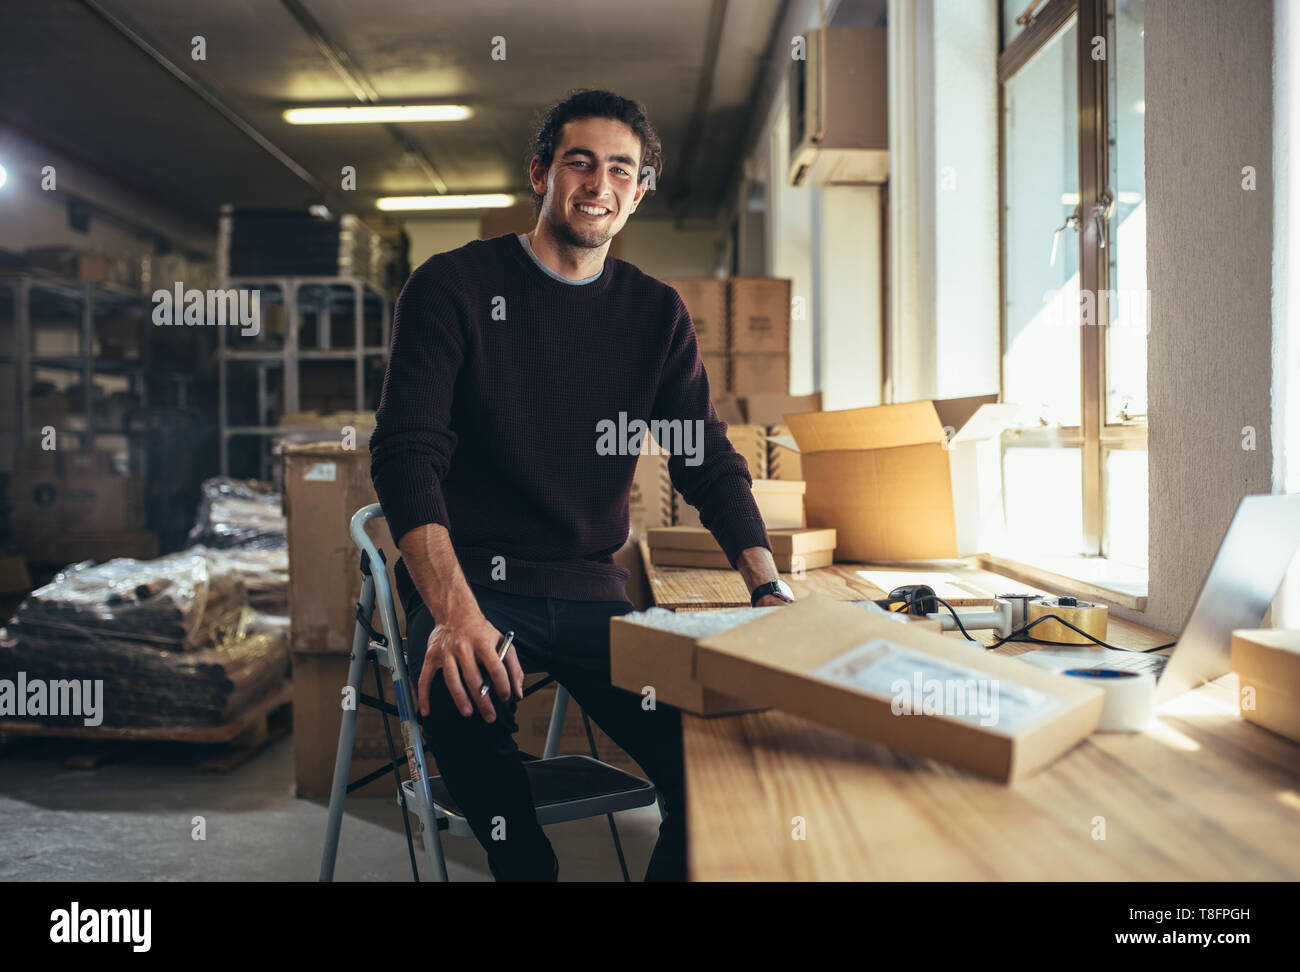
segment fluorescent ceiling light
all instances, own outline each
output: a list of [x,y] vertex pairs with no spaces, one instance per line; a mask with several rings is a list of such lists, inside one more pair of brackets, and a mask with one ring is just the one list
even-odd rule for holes
[[378,198],[376,205],[378,209],[388,211],[415,210],[435,210],[497,208],[509,207],[515,203],[514,195],[502,193],[487,194],[406,196]]
[[354,106],[298,108],[285,110],[283,116],[290,124],[327,124],[411,122],[458,121],[471,117],[472,111],[465,105],[444,104],[438,105]]

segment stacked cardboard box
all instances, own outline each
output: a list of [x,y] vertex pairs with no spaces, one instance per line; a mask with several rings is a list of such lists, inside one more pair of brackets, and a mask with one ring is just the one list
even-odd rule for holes
[[[726,569],[731,567],[725,554],[711,533],[702,527],[674,526],[650,530],[647,537],[652,564],[669,566],[704,567]],[[832,563],[835,543],[834,529],[768,527],[768,536],[778,572],[801,574],[805,570],[828,566]]]
[[699,350],[709,381],[711,395],[716,396],[727,391],[729,383],[727,326],[728,281],[715,278],[669,280],[665,282],[677,291],[686,307],[694,325]]
[[1300,630],[1234,630],[1231,641],[1231,670],[1238,676],[1240,689],[1238,699],[1242,718],[1279,735],[1300,743]]
[[100,449],[80,452],[41,449],[36,443],[21,448],[10,488],[14,534],[20,550],[34,563],[61,565],[78,560],[118,557],[150,558],[157,555],[157,537],[145,528],[144,482],[140,477],[116,475],[112,467],[112,453]]
[[789,360],[791,280],[775,278],[733,278],[729,283],[730,389],[738,395],[761,393],[787,394],[789,390]]

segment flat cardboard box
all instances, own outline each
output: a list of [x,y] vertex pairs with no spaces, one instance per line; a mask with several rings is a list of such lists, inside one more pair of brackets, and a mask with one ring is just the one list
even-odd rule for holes
[[[714,551],[661,547],[651,547],[651,563],[660,566],[694,567],[716,569],[733,569],[725,554],[720,548]],[[801,555],[782,554],[773,552],[773,559],[777,569],[780,573],[795,574],[808,570],[830,566],[833,562],[833,549],[824,549]]]
[[789,353],[747,352],[733,352],[730,356],[730,390],[739,396],[750,397],[757,393],[775,393],[784,394],[789,389]]
[[706,689],[729,692],[754,704],[772,707],[916,756],[932,758],[995,780],[1012,783],[1053,762],[1096,729],[1104,693],[1079,682],[935,633],[915,625],[902,625],[854,605],[814,595],[740,626],[698,641],[694,675]]
[[707,379],[711,398],[717,398],[731,389],[730,378],[729,355],[724,352],[701,352],[701,359]]
[[[787,355],[789,351],[791,300],[791,280],[776,278],[732,278],[729,283],[730,351],[735,352],[773,352]],[[783,391],[787,389],[755,388],[754,391]]]
[[[765,479],[754,479],[751,488],[760,513],[768,530],[798,528],[808,525],[804,519],[803,497],[805,486],[804,482],[780,481]],[[702,527],[698,510],[685,501],[681,494],[674,491],[674,506],[673,525]]]
[[786,414],[822,411],[822,397],[820,392],[798,396],[781,393],[753,393],[739,399],[746,422],[767,426],[783,424]]
[[716,278],[678,279],[664,281],[678,292],[690,315],[695,329],[698,347],[701,352],[722,353],[727,352],[727,313],[728,281]]
[[[351,651],[356,621],[355,612],[361,589],[360,553],[347,532],[350,519],[359,508],[377,501],[370,478],[370,455],[364,447],[346,451],[337,441],[284,446],[284,501],[287,524],[289,573],[290,645],[294,654],[327,653],[345,656]],[[393,585],[393,568],[400,555],[383,518],[368,523],[368,532],[387,559],[390,581]],[[404,614],[398,604],[398,627],[404,626]]]
[[1231,647],[1231,669],[1239,678],[1238,701],[1242,718],[1294,741],[1300,742],[1300,630],[1243,629],[1232,632]]
[[[725,554],[711,533],[702,527],[674,526],[649,531],[647,537],[652,563],[658,565],[732,569]],[[779,572],[792,573],[828,566],[833,562],[835,531],[822,529],[786,529],[767,531],[773,557]]]
[[[610,638],[611,684],[644,697],[646,687],[653,687],[656,702],[671,705],[690,713],[703,716],[721,715],[754,710],[761,707],[706,689],[695,677],[695,655],[698,636],[688,631],[664,630],[621,617],[611,618]],[[683,616],[693,618],[706,616],[709,612]]]
[[923,401],[892,405],[786,416],[799,453],[807,489],[805,500],[808,525],[837,529],[837,559],[866,562],[958,557],[950,465],[942,426],[933,402]]

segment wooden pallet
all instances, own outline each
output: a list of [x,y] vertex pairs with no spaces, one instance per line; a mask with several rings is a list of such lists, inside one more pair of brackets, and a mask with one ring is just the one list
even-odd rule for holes
[[[292,728],[293,683],[286,680],[246,708],[234,718],[220,725],[165,727],[61,726],[29,720],[0,720],[0,745],[19,738],[75,739],[103,743],[128,741],[143,742],[169,742],[216,745],[225,748],[201,760],[199,769],[210,772],[228,772],[246,762],[273,741],[288,734]],[[111,758],[110,748],[96,746],[85,753],[75,754],[65,760],[66,765],[79,768],[94,768]]]

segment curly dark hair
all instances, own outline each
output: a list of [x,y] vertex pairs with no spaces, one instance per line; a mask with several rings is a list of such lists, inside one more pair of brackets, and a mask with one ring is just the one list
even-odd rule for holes
[[[649,120],[644,105],[634,100],[624,98],[610,91],[598,89],[574,89],[568,96],[544,112],[528,155],[528,163],[535,156],[540,158],[542,165],[548,169],[553,161],[556,144],[565,122],[589,118],[609,118],[626,124],[640,138],[642,153],[638,176],[638,184],[648,178],[647,165],[653,169],[657,181],[662,172],[662,145],[659,137]],[[536,206],[540,212],[542,197],[534,193]]]

